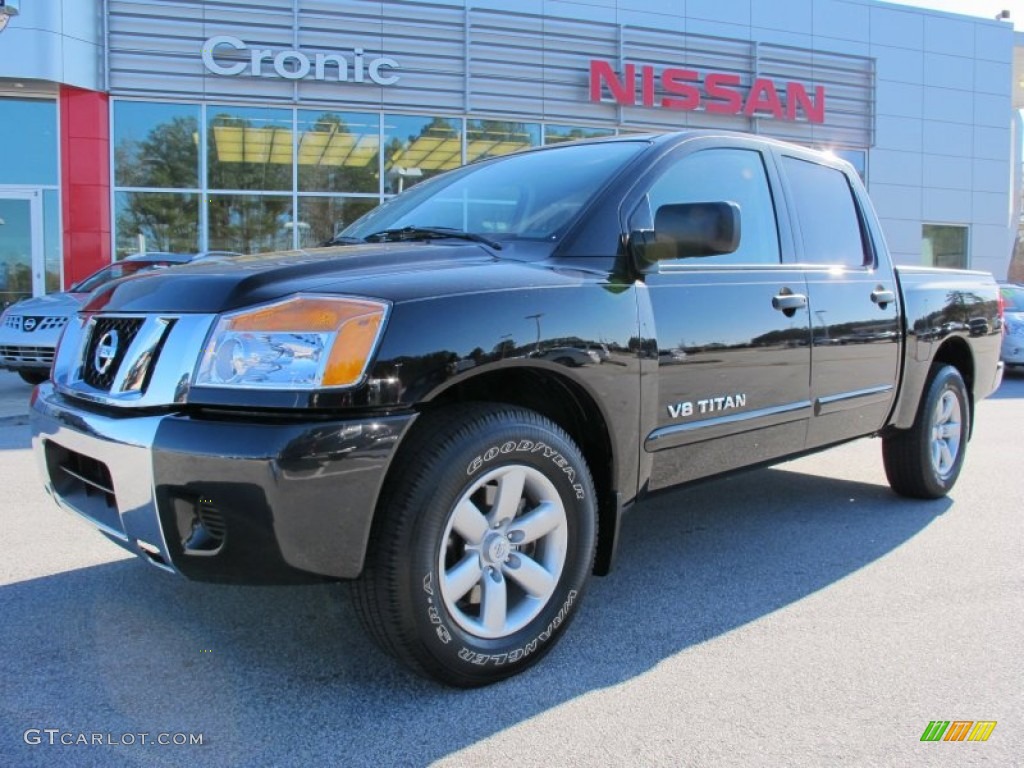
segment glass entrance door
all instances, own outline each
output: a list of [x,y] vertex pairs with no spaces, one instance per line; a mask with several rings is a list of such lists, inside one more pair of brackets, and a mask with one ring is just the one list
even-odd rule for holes
[[22,298],[45,294],[45,274],[43,250],[42,193],[38,190],[22,190],[0,189],[0,307],[4,307]]

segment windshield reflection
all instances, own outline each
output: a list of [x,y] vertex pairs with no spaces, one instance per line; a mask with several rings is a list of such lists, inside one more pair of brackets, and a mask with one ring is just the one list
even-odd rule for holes
[[510,155],[492,161],[467,166],[423,182],[366,215],[341,232],[337,239],[364,239],[378,232],[409,227],[444,228],[501,238],[557,240],[589,200],[595,196],[626,162],[642,150],[646,143],[639,141],[571,145]]

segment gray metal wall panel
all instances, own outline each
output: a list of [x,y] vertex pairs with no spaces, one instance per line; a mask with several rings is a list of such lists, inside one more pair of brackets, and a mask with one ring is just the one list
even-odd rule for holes
[[[749,130],[780,137],[861,147],[872,146],[874,129],[874,62],[870,58],[637,26],[438,3],[361,0],[168,0],[153,2],[110,0],[109,49],[111,91],[116,95],[242,100],[266,103],[309,103],[337,109],[398,110],[431,114],[517,116],[523,119],[665,130],[688,126]],[[827,91],[826,122],[821,124],[614,104],[606,91],[601,104],[589,101],[589,68],[591,59],[653,65],[658,72],[669,66],[739,75],[744,93],[756,77],[801,82],[813,94],[813,86],[822,85]],[[271,66],[263,77],[216,75],[206,71],[199,56],[202,43],[213,35],[232,35],[252,46],[276,51],[298,49],[311,58],[317,53],[340,53],[351,62],[354,47],[364,48],[366,57],[389,56],[399,61],[398,83],[384,88],[373,83],[320,82],[311,77],[294,81],[274,76]],[[229,49],[222,49],[218,61],[230,62]],[[235,60],[248,61],[243,52]]]

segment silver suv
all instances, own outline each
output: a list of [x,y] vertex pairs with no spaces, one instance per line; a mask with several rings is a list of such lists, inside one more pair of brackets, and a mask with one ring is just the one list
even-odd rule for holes
[[999,287],[1004,307],[1004,331],[1001,352],[1001,357],[1007,369],[1024,366],[1024,285],[1011,283],[1000,283]]
[[91,292],[102,285],[116,279],[151,270],[170,267],[209,257],[239,255],[229,251],[209,251],[198,253],[180,253],[152,252],[132,255],[105,267],[71,287],[65,292],[24,299],[9,306],[0,316],[0,368],[16,371],[26,383],[37,384],[48,378],[56,346],[65,325],[84,303]]

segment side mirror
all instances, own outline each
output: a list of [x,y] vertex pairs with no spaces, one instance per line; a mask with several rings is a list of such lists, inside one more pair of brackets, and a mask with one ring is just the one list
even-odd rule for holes
[[739,247],[741,231],[740,210],[737,204],[732,202],[704,202],[661,205],[654,216],[654,232],[637,231],[630,234],[630,245],[641,269],[647,268],[662,260],[709,256],[734,252]]

